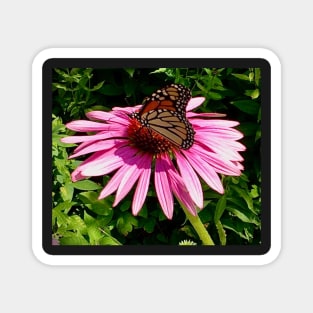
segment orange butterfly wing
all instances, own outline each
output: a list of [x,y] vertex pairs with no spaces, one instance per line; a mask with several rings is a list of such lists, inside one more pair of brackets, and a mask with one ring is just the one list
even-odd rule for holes
[[186,116],[186,107],[191,97],[191,93],[189,89],[182,85],[176,84],[172,84],[156,91],[149,97],[145,98],[143,105],[140,111],[132,114],[131,117],[137,119],[143,127],[148,127],[180,148],[185,149],[189,149],[192,145],[194,141],[194,136],[195,132],[192,126],[189,122]]

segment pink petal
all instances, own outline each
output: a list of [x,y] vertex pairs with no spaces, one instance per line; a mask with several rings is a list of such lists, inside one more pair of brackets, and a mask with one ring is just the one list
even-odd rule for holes
[[90,119],[107,121],[105,122],[110,123],[117,123],[123,125],[125,125],[125,120],[128,120],[129,118],[126,113],[123,112],[123,114],[118,114],[111,112],[96,111],[92,111],[85,114]]
[[132,211],[133,215],[137,215],[141,209],[145,201],[149,186],[150,180],[151,170],[151,166],[149,163],[148,167],[142,169],[141,174],[139,178],[133,199],[132,206]]
[[76,136],[69,136],[61,139],[62,142],[67,143],[71,143],[88,142],[92,141],[108,139],[115,138],[123,138],[127,137],[127,130],[125,127],[121,129],[121,126],[117,124],[113,126],[108,124],[109,125],[106,125],[107,129],[105,132],[96,134],[96,135]]
[[233,162],[228,159],[224,158],[224,156],[208,151],[198,144],[196,142],[189,151],[192,152],[198,155],[203,161],[203,163],[206,163],[213,167],[219,173],[226,175],[237,176],[241,174],[240,170]]
[[[88,146],[98,141],[91,141],[89,142],[84,142],[80,144],[75,148],[74,153],[76,153],[83,149],[84,149]],[[71,157],[69,158],[72,158],[72,154]]]
[[163,155],[160,157],[156,158],[155,167],[155,177],[154,181],[157,195],[162,209],[164,213],[168,219],[171,219],[173,215],[173,197],[172,193],[170,189],[170,186],[167,175],[167,170],[169,169],[169,165]]
[[[232,141],[240,140],[244,135],[240,132],[235,129],[231,128],[227,128],[223,130],[219,129],[209,129],[210,135],[211,133],[214,137],[219,138],[225,140],[234,140]],[[203,129],[203,136],[205,131]]]
[[83,162],[79,167],[80,171],[85,176],[99,176],[107,174],[118,168],[126,162],[124,160],[132,156],[134,152],[132,148],[122,145],[117,145],[111,149],[103,152],[96,152],[90,157]]
[[196,117],[197,118],[201,117],[208,118],[225,117],[226,115],[227,114],[217,113],[199,113],[191,112],[187,112],[187,117],[190,118]]
[[78,149],[80,150],[69,158],[75,158],[82,155],[90,153],[99,151],[103,151],[116,147],[118,143],[125,143],[128,141],[124,140],[106,140],[102,141],[97,141],[88,145],[87,144],[85,148]]
[[220,137],[228,139],[237,140],[242,138],[243,134],[235,128],[231,127],[235,124],[233,123],[225,123],[225,126],[220,125],[216,125],[216,124],[213,119],[201,120],[201,121],[196,119],[192,119],[190,120],[195,130],[196,130],[203,133],[205,135],[213,134]]
[[82,175],[80,170],[77,167],[71,174],[71,178],[73,182],[75,182],[81,180],[82,180],[88,177],[89,176],[86,176]]
[[190,150],[184,150],[183,153],[190,163],[190,164],[203,179],[212,189],[222,194],[224,193],[224,189],[222,185],[221,181],[218,175],[212,167],[208,164],[203,164],[203,160],[198,156],[194,153],[190,152]]
[[120,158],[116,156],[117,157],[112,157],[109,159],[105,157],[102,158],[102,160],[101,164],[99,164],[93,165],[81,170],[81,174],[85,176],[102,176],[110,173],[121,167],[124,163],[124,161]]
[[121,112],[125,113],[130,114],[134,112],[139,110],[142,106],[141,104],[139,105],[128,107],[113,107],[112,110],[115,114],[117,112]]
[[114,175],[100,193],[98,199],[102,199],[115,192],[119,186],[123,178],[129,170],[130,167],[129,164],[124,164]]
[[145,168],[147,165],[147,161],[149,162],[148,165],[149,167],[151,164],[151,156],[146,154],[140,155],[140,154],[135,156],[132,160],[128,162],[128,163],[133,165],[130,165],[128,170],[125,174],[120,183],[117,191],[115,200],[113,205],[115,206],[126,196],[133,186],[137,180],[141,173]]
[[90,175],[83,175],[82,172],[84,169],[85,168],[90,166],[90,164],[97,164],[97,162],[101,162],[100,163],[104,160],[105,160],[106,156],[105,152],[99,152],[95,153],[85,160],[73,171],[71,175],[72,179],[74,182],[82,179],[89,176]]
[[239,125],[239,122],[226,120],[206,119],[200,119],[194,118],[189,121],[193,124],[191,125],[195,126],[206,127],[206,129],[209,133],[209,129],[223,129],[231,127],[234,127]]
[[173,169],[169,170],[168,173],[169,180],[171,184],[171,188],[176,197],[181,204],[182,205],[187,208],[187,209],[191,214],[195,216],[197,212],[195,205],[188,192],[181,177],[179,176],[174,167],[172,164],[173,168]]
[[196,108],[200,106],[205,100],[205,98],[203,97],[193,97],[195,98],[191,98],[188,103],[186,109],[186,111],[191,111]]
[[108,129],[109,125],[107,124],[96,122],[84,120],[77,120],[67,123],[66,126],[67,128],[73,130],[73,131],[84,132],[88,132],[105,131]]
[[203,208],[203,196],[202,187],[199,179],[190,164],[181,153],[177,152],[175,154],[177,162],[181,175],[182,179],[188,190],[192,199],[199,208]]
[[205,136],[200,133],[196,133],[195,137],[195,141],[199,143],[200,144],[205,145],[209,150],[221,155],[224,159],[226,159],[234,161],[243,161],[243,160],[242,156],[236,151],[241,151],[245,149],[245,147],[241,144],[239,142],[222,140],[218,138],[214,138],[214,136],[211,137],[206,135]]

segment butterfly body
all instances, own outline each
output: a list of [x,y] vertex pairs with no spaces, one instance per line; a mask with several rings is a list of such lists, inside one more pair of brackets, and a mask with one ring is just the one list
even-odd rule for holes
[[176,146],[183,149],[188,149],[193,145],[195,131],[186,116],[186,106],[191,98],[191,94],[190,90],[182,85],[176,84],[172,84],[154,92],[150,97],[145,98],[142,108],[137,112],[132,113],[130,117],[138,120],[142,126],[152,130]]

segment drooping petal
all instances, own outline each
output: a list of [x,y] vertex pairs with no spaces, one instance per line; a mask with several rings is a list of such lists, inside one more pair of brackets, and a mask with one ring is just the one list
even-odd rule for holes
[[97,160],[97,161],[101,161],[102,159],[101,165],[97,165],[91,166],[87,163],[89,159],[86,160],[72,172],[71,177],[74,182],[85,178],[91,176],[101,176],[107,174],[108,174],[122,166],[124,163],[122,159],[118,157],[112,158],[114,157],[108,158],[104,155],[102,157]]
[[222,156],[225,160],[226,159],[234,161],[243,161],[243,160],[242,156],[236,151],[242,151],[245,147],[241,144],[239,142],[233,141],[225,141],[221,140],[218,138],[214,138],[214,136],[210,137],[211,136],[202,136],[198,133],[196,133],[195,137],[195,141],[207,147],[208,151],[213,151],[218,154]]
[[[88,174],[83,174],[82,172],[86,169],[95,169],[98,164],[101,164],[106,161],[107,157],[107,155],[113,155],[117,148],[115,147],[110,150],[104,152],[100,151],[95,153],[85,160],[72,172],[71,176],[73,181],[75,182],[89,176]],[[117,160],[113,160],[113,164],[115,161]],[[101,173],[98,174],[101,175]]]
[[108,174],[121,167],[124,163],[123,159],[117,156],[112,157],[110,158],[104,157],[102,158],[103,162],[96,164],[98,165],[94,164],[93,166],[87,166],[83,169],[81,170],[81,174],[85,176],[102,176]]
[[225,159],[225,155],[218,154],[207,150],[197,143],[195,143],[191,148],[193,153],[194,153],[204,161],[202,162],[210,165],[214,168],[216,172],[226,175],[237,176],[241,174],[241,172],[239,168],[230,160],[226,158]]
[[181,174],[181,176],[189,192],[191,197],[195,203],[199,208],[203,208],[203,196],[202,187],[199,179],[197,175],[188,161],[182,154],[177,151],[175,153],[178,167]]
[[150,163],[143,167],[141,174],[138,180],[137,186],[134,195],[132,205],[132,211],[133,215],[137,215],[141,209],[145,201],[149,186],[151,173],[151,161],[148,162]]
[[208,164],[203,164],[203,160],[198,156],[194,153],[193,153],[188,150],[184,150],[186,151],[182,151],[186,158],[187,158],[191,165],[204,181],[214,190],[222,194],[224,193],[224,189],[220,179],[218,175],[214,169]]
[[151,163],[151,157],[143,154],[144,155],[140,154],[135,156],[134,157],[131,161],[128,161],[130,165],[128,170],[125,174],[120,183],[117,190],[115,200],[113,205],[116,206],[128,193],[134,185],[136,182],[141,173],[145,168],[147,165],[147,161]]
[[164,156],[159,156],[161,157],[156,158],[155,167],[155,178],[154,180],[156,192],[159,202],[164,213],[168,219],[171,219],[173,215],[173,195],[170,188],[170,184],[168,180],[167,173],[168,168],[169,170],[169,165]]
[[119,186],[124,176],[126,175],[130,168],[130,165],[128,164],[123,164],[119,169],[113,176],[107,184],[100,193],[98,199],[102,199],[115,192]]
[[126,162],[124,160],[132,156],[134,152],[133,149],[127,146],[119,144],[112,148],[106,151],[95,152],[92,156],[87,159],[81,164],[80,164],[79,168],[81,172],[84,176],[99,176],[107,174],[118,168]]
[[182,178],[176,171],[173,165],[172,164],[172,168],[168,171],[168,177],[170,182],[171,188],[175,196],[181,204],[182,205],[187,208],[187,209],[191,214],[195,216],[197,213],[196,207],[186,187]]

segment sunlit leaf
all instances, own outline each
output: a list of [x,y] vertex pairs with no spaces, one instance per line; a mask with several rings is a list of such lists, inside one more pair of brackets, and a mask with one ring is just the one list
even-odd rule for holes
[[101,186],[100,186],[96,183],[90,180],[83,180],[72,183],[72,184],[75,189],[82,190],[98,190],[102,188]]

